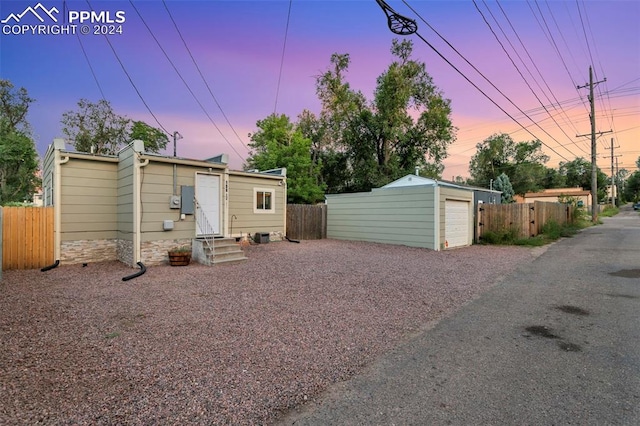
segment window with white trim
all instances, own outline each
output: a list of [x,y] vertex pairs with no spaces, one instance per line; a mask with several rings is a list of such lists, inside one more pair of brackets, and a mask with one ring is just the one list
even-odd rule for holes
[[275,207],[276,195],[275,190],[271,189],[257,188],[253,188],[253,213],[275,213]]
[[254,213],[275,213],[275,190],[272,189],[254,188]]

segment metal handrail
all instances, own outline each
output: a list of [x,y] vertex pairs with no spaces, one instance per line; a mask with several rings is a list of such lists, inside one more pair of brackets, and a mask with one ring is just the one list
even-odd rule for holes
[[202,233],[204,242],[204,243],[209,249],[211,254],[214,255],[214,247],[213,240],[215,232],[214,228],[209,222],[198,200],[194,197],[196,212],[195,219],[196,217],[196,238],[198,227]]

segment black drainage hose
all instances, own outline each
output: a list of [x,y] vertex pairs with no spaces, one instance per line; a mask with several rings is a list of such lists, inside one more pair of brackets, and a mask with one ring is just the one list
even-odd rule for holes
[[135,278],[142,275],[146,272],[146,268],[142,262],[137,262],[137,264],[141,269],[141,270],[133,274],[126,276],[122,278],[122,281],[127,281],[131,279]]
[[285,239],[290,242],[295,243],[300,243],[300,241],[299,240],[291,239],[287,236],[285,236]]
[[53,264],[45,267],[41,268],[41,272],[45,272],[55,268],[60,265],[60,260],[56,260]]

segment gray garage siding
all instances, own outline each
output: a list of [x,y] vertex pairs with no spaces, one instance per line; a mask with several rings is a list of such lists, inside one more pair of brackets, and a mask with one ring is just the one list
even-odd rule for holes
[[419,187],[380,189],[367,193],[327,195],[327,237],[339,239],[377,242],[435,249],[434,198],[434,188],[429,186]]

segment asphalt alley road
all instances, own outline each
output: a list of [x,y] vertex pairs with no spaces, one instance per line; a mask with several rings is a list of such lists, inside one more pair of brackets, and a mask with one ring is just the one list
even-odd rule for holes
[[318,402],[311,402],[289,414],[281,423],[302,425],[640,425],[640,215],[627,208],[617,216],[603,219],[604,224],[584,230],[576,236],[556,242],[532,263],[520,267],[489,291],[450,317],[377,361],[361,376],[337,385]]

